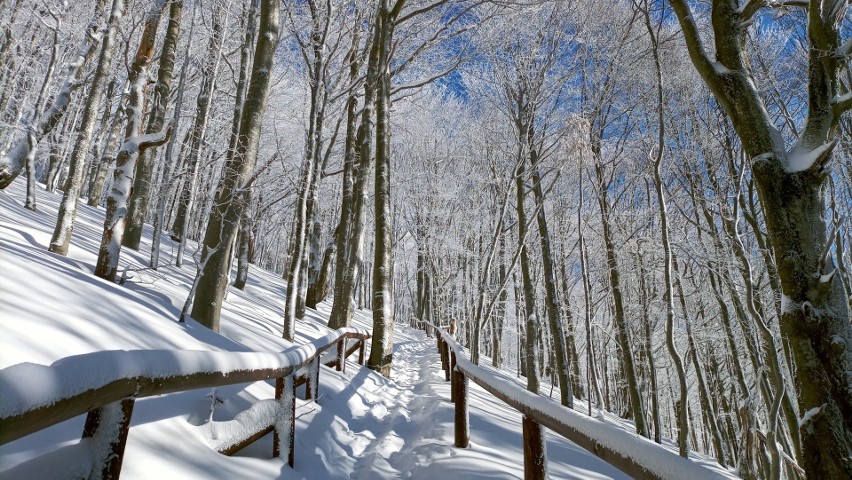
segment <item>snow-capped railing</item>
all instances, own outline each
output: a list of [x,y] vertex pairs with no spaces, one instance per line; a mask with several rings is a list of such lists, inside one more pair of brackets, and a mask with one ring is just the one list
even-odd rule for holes
[[[613,466],[637,479],[674,480],[718,480],[732,478],[719,472],[701,466],[643,437],[567,408],[545,397],[528,391],[515,381],[501,378],[471,362],[466,356],[464,348],[457,344],[452,335],[438,327],[431,325],[438,333],[437,342],[446,381],[451,381],[451,399],[455,404],[455,447],[467,448],[470,438],[467,404],[467,384],[468,378],[496,397],[523,414],[525,422],[533,422],[548,428],[589,451]],[[525,464],[525,478],[543,478],[545,469]]]
[[[359,363],[363,365],[366,342],[371,336],[365,329],[343,328],[307,343],[278,353],[153,350],[96,352],[64,358],[49,366],[27,363],[18,364],[0,370],[0,445],[4,444],[88,412],[82,437],[83,441],[97,446],[91,477],[118,479],[135,399],[156,395],[275,379],[277,407],[272,428],[274,432],[273,455],[282,457],[287,451],[289,466],[294,464],[295,386],[308,383],[307,396],[315,399],[322,354],[336,344],[337,356],[326,364],[343,371],[348,356],[359,350]],[[223,453],[233,453],[269,432],[270,427],[264,426],[260,432],[247,432],[245,438],[235,439],[218,449]],[[349,339],[357,340],[347,349]]]

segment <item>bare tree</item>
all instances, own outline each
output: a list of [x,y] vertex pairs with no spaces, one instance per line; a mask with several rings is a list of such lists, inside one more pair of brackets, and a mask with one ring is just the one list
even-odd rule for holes
[[[728,115],[750,161],[780,279],[782,298],[780,325],[783,335],[788,339],[795,363],[799,407],[810,414],[802,428],[803,466],[810,478],[840,478],[852,476],[852,463],[848,460],[852,451],[852,381],[848,373],[852,367],[852,324],[849,320],[849,305],[829,252],[834,240],[826,228],[826,207],[823,192],[828,166],[837,142],[837,125],[841,115],[852,106],[852,99],[841,83],[840,68],[847,62],[848,43],[840,45],[840,29],[848,3],[842,0],[825,0],[806,2],[727,1],[714,0],[711,13],[715,58],[705,49],[693,12],[685,0],[669,0],[682,28],[692,63]],[[765,6],[804,6],[807,18],[808,66],[807,119],[789,151],[754,83],[754,70],[746,55],[747,31]]]

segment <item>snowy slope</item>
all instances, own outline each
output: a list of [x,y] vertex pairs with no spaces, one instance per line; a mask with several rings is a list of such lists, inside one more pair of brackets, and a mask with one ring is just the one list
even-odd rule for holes
[[[433,340],[399,324],[396,336],[393,379],[387,379],[350,363],[345,374],[322,367],[318,404],[297,400],[296,469],[277,459],[271,459],[271,435],[232,457],[219,456],[212,447],[237,413],[273,396],[274,388],[265,382],[219,388],[211,423],[208,419],[213,396],[209,390],[186,392],[142,399],[136,402],[123,468],[123,478],[365,478],[522,478],[523,472],[519,413],[500,403],[475,386],[470,392],[472,446],[464,450],[453,448],[453,408]],[[146,264],[151,232],[143,239],[142,254],[124,249],[120,269],[137,270],[123,287],[92,276],[104,211],[80,204],[73,244],[67,258],[46,252],[60,196],[39,191],[39,212],[22,209],[23,181],[0,192],[0,258],[3,268],[0,278],[0,369],[23,362],[47,365],[67,356],[104,350],[191,350],[245,352],[278,352],[292,345],[280,338],[284,285],[279,276],[253,268],[245,292],[230,291],[222,317],[222,336],[191,321],[182,324],[175,322],[194,273],[192,261],[181,270],[169,265],[156,272],[139,269]],[[85,462],[88,452],[78,444],[84,417],[79,417],[0,447],[0,478],[71,478]],[[549,434],[548,451],[552,478],[626,478],[620,472],[562,438]],[[330,307],[326,303],[298,326],[297,344],[329,333],[322,323]],[[163,264],[168,264],[173,246],[165,239]],[[369,328],[369,318],[360,312],[356,324]]]

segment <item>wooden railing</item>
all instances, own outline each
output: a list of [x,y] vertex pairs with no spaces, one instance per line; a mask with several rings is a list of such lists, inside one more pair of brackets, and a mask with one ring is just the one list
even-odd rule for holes
[[[455,447],[467,448],[470,438],[468,400],[468,379],[472,381],[508,405],[522,413],[525,430],[530,425],[546,427],[584,448],[616,468],[637,479],[672,480],[717,480],[731,478],[719,472],[703,467],[645,438],[562,406],[548,398],[530,392],[511,379],[503,378],[469,361],[462,347],[458,345],[450,334],[438,327],[431,326],[437,333],[437,344],[446,381],[451,381],[451,399],[455,405]],[[525,479],[544,478],[546,465],[533,465],[528,459],[528,445],[524,445],[525,453]]]
[[[359,363],[363,364],[366,341],[371,336],[366,330],[345,327],[302,345],[277,353],[154,350],[136,351],[106,351],[67,357],[47,366],[23,363],[0,370],[0,445],[4,444],[87,412],[82,440],[101,447],[95,456],[90,477],[118,479],[135,400],[155,395],[275,379],[277,403],[274,416],[265,424],[257,425],[258,429],[242,438],[231,439],[216,446],[221,453],[232,454],[274,430],[273,455],[283,457],[285,451],[290,467],[294,465],[295,387],[307,383],[306,397],[316,399],[322,354],[337,345],[337,355],[326,364],[344,370],[347,357],[359,350]],[[355,340],[352,346],[347,347],[348,340]]]

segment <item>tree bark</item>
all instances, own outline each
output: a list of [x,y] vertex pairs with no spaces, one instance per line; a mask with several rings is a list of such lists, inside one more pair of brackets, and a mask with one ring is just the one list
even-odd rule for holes
[[[257,20],[258,0],[251,0],[244,18],[245,26],[245,34],[240,55],[240,69],[237,84],[235,105],[234,106],[229,144],[229,152],[234,149],[238,141],[240,123],[245,101],[245,91],[251,64],[251,52],[254,45],[257,31]],[[250,214],[250,208],[245,208],[240,223],[240,231],[237,242],[237,258],[238,262],[237,273],[234,283],[235,288],[243,290],[247,281],[255,238],[256,223],[260,220]],[[246,191],[246,206],[251,200],[251,191]]]
[[193,303],[192,317],[209,328],[218,331],[222,302],[229,278],[227,269],[229,254],[225,247],[233,242],[237,231],[240,216],[244,207],[241,192],[255,165],[263,115],[269,94],[275,51],[279,35],[279,14],[280,2],[276,0],[262,0],[261,5],[258,41],[255,49],[252,71],[240,125],[240,136],[234,151],[230,152],[218,185],[216,198],[204,238],[202,254],[204,265]]
[[380,71],[377,84],[376,122],[376,158],[374,192],[375,211],[374,215],[375,229],[372,299],[373,321],[373,334],[368,367],[390,378],[392,363],[394,316],[393,289],[393,232],[391,207],[390,106],[390,60],[395,18],[388,8],[388,0],[380,0],[378,29],[379,57]]
[[610,218],[610,206],[608,196],[609,185],[605,183],[603,168],[600,162],[600,151],[599,142],[592,142],[592,147],[596,161],[595,166],[595,171],[598,183],[598,199],[601,216],[601,226],[605,249],[608,272],[608,277],[614,308],[613,317],[616,328],[618,349],[626,378],[630,406],[637,433],[645,437],[649,437],[643,401],[640,393],[637,375],[633,359],[634,355],[628,328],[621,287],[621,276],[617,259],[616,248],[611,229]]
[[[157,83],[154,89],[153,105],[149,117],[146,133],[151,134],[160,132],[165,124],[168,102],[171,91],[171,87],[181,24],[183,5],[183,0],[172,0],[169,9],[169,19],[161,52],[158,73]],[[150,201],[152,177],[157,148],[149,148],[140,153],[136,168],[132,190],[133,194],[130,199],[128,206],[126,231],[122,242],[124,246],[137,251],[140,246],[144,222]]]
[[517,169],[516,182],[516,197],[519,250],[520,250],[520,263],[524,312],[524,319],[526,335],[525,349],[527,384],[527,389],[532,392],[539,393],[540,385],[537,357],[538,327],[539,321],[536,315],[535,302],[535,288],[532,280],[530,260],[526,243],[528,224],[525,208],[525,200],[526,190],[524,182],[525,170],[526,170],[522,161]]
[[148,12],[141,38],[128,78],[130,91],[126,109],[128,118],[125,133],[125,139],[117,155],[111,190],[108,196],[104,222],[104,228],[94,275],[114,282],[116,276],[126,221],[128,199],[132,194],[133,175],[140,153],[151,147],[164,143],[168,134],[161,132],[141,136],[142,117],[148,81],[148,72],[154,51],[159,23],[165,2],[159,4],[155,3]]
[[[312,282],[309,281],[306,299],[306,307],[316,309],[318,304],[324,300],[329,292],[332,269],[332,262],[335,257],[336,249],[336,237],[339,233],[337,230],[329,241],[323,254],[319,269],[316,273],[316,280]],[[309,280],[312,272],[309,269]]]
[[160,247],[164,224],[166,217],[165,213],[167,204],[172,196],[172,188],[174,184],[173,171],[175,166],[174,155],[174,148],[177,141],[177,133],[180,129],[181,112],[183,106],[189,60],[189,49],[192,44],[195,28],[194,16],[196,10],[193,10],[193,17],[190,23],[189,38],[183,55],[184,59],[179,78],[173,115],[171,125],[174,133],[169,140],[165,151],[163,163],[164,169],[160,183],[160,192],[157,198],[156,207],[152,224],[153,235],[149,266],[155,270],[159,268]]
[[546,298],[546,310],[552,341],[555,360],[556,376],[559,382],[561,404],[573,409],[573,395],[569,372],[570,366],[565,343],[566,339],[558,305],[557,290],[553,258],[550,245],[550,235],[544,209],[544,196],[541,184],[541,177],[538,167],[538,152],[532,147],[531,152],[531,161],[533,192],[537,208],[537,220],[542,257]]
[[[356,132],[356,119],[357,99],[353,94],[347,101],[347,132],[343,187],[341,219],[341,234],[338,238],[337,256],[336,260],[334,298],[329,323],[329,328],[340,328],[349,324],[354,313],[355,305],[355,293],[362,261],[365,225],[366,221],[364,208],[367,200],[366,187],[372,163],[373,115],[375,106],[378,75],[378,43],[372,38],[364,83],[364,103],[361,113],[361,120]],[[350,81],[354,81],[358,76],[359,66],[356,60],[357,38],[353,38],[353,46],[350,52]],[[351,167],[351,188],[347,176],[347,167]],[[374,29],[379,27],[375,21]]]

